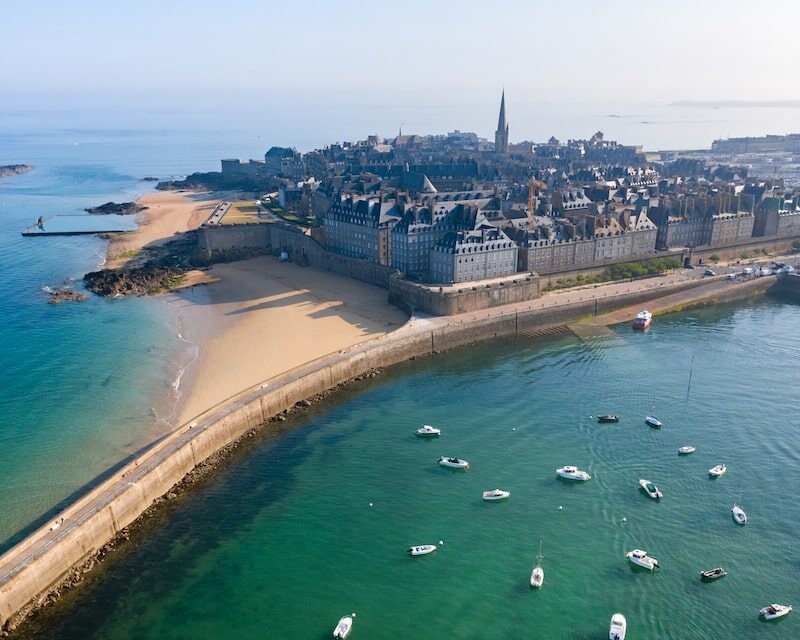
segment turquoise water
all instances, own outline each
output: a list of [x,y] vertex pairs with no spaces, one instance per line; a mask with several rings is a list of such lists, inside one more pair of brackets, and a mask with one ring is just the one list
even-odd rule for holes
[[139,180],[148,175],[166,177],[197,169],[215,168],[218,156],[229,155],[231,146],[249,148],[230,132],[202,133],[182,130],[99,130],[93,127],[54,129],[49,114],[21,117],[0,111],[0,165],[24,161],[35,167],[27,174],[0,179],[0,452],[0,551],[18,539],[20,532],[134,450],[164,431],[172,415],[172,387],[180,360],[175,315],[163,299],[106,300],[91,297],[87,302],[49,305],[42,286],[62,285],[65,278],[79,280],[85,272],[96,269],[105,257],[105,242],[95,237],[24,238],[19,234],[41,216],[82,214],[84,208],[110,201],[130,200],[153,187]]
[[[37,637],[114,639],[131,638],[326,638],[341,615],[358,613],[352,639],[439,639],[606,638],[610,615],[619,610],[629,618],[629,639],[799,638],[799,614],[770,625],[757,621],[757,609],[773,601],[800,606],[800,566],[796,543],[800,530],[798,435],[800,431],[800,305],[769,300],[659,318],[647,334],[620,327],[613,338],[586,343],[570,337],[547,343],[491,343],[407,363],[296,420],[296,428],[263,442],[201,489],[183,498],[167,522],[145,536],[76,598],[69,610],[54,609],[27,633]],[[626,564],[626,550],[645,548],[663,567],[653,575]],[[590,470],[594,478],[583,485],[556,480],[554,469],[566,463]],[[527,584],[539,541],[543,542],[545,585],[534,593]],[[473,467],[466,473],[448,471],[435,464],[441,454],[465,457]],[[445,543],[434,555],[411,559],[405,552],[409,545],[441,541]],[[445,434],[435,442],[416,439],[412,431],[424,422],[440,426]],[[640,476],[655,481],[664,493],[662,502],[650,501],[638,486]],[[700,570],[723,565],[730,575],[710,585],[699,582]],[[484,504],[480,492],[497,487],[512,490],[510,501]],[[738,500],[751,518],[745,528],[734,525],[729,509]],[[620,413],[620,424],[598,425],[590,417],[602,412]],[[664,423],[663,430],[648,429],[641,418],[652,410]],[[706,470],[724,461],[728,475],[711,481]],[[677,448],[689,442],[698,448],[692,456],[677,456]],[[686,392],[693,358],[691,391]]]

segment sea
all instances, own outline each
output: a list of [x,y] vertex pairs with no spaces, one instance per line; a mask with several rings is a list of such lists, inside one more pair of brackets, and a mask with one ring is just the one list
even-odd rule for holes
[[[592,346],[570,339],[544,345],[487,345],[458,351],[435,361],[401,367],[377,384],[309,416],[299,427],[264,443],[184,503],[74,605],[31,631],[43,637],[219,637],[222,629],[241,637],[322,638],[342,614],[356,611],[359,637],[471,637],[597,637],[614,609],[626,612],[639,637],[678,637],[676,629],[711,638],[711,629],[749,629],[753,607],[796,597],[797,561],[786,555],[796,530],[790,504],[775,505],[797,476],[797,344],[792,342],[800,313],[793,303],[771,300],[667,319],[644,337],[621,331],[617,340]],[[153,188],[143,177],[169,178],[217,168],[220,157],[259,158],[271,144],[293,144],[303,150],[377,131],[390,136],[398,120],[409,131],[490,130],[476,126],[478,115],[470,108],[448,119],[443,108],[357,106],[347,109],[267,107],[213,111],[0,111],[0,164],[33,164],[29,174],[0,179],[0,551],[7,549],[147,443],[171,429],[191,348],[181,340],[178,315],[168,296],[47,305],[47,287],[80,286],[81,275],[104,265],[106,242],[96,237],[23,238],[19,233],[42,216],[78,213],[101,202],[131,200]],[[716,136],[790,132],[800,109],[671,107],[661,104],[510,105],[508,115],[520,138],[587,137],[600,128],[609,137],[650,149],[707,147]],[[664,571],[655,576],[630,573],[622,556],[637,545],[663,561]],[[587,486],[574,487],[553,481],[553,468],[578,463],[597,475]],[[526,580],[539,539],[544,544],[546,588],[530,595]],[[434,461],[441,453],[470,457],[474,469],[462,476],[440,471]],[[700,568],[738,565],[736,573],[705,590],[694,583]],[[435,445],[409,439],[409,430],[423,422],[439,423],[447,432]],[[658,505],[636,493],[641,474],[651,474],[667,496]],[[478,495],[497,484],[513,491],[508,504],[484,505]],[[739,497],[754,520],[741,530],[730,522],[730,503]],[[434,556],[408,560],[407,545],[445,540]],[[624,414],[621,425],[598,428],[587,416],[602,410]],[[721,460],[729,463],[729,475],[709,485],[704,470]],[[648,409],[666,420],[663,432],[649,432],[640,422]],[[673,450],[689,438],[699,453],[684,461]],[[779,637],[795,623],[790,620],[757,631]],[[694,355],[692,391],[686,400],[686,378]]]

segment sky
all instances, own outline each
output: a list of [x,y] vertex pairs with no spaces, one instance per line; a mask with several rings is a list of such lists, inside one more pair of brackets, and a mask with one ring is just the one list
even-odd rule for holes
[[[224,111],[231,127],[243,121],[242,111],[252,108],[256,122],[267,108],[275,111],[274,127],[263,135],[275,136],[284,120],[297,132],[303,119],[316,121],[314,140],[321,139],[324,125],[338,127],[334,139],[354,132],[349,113],[358,113],[368,131],[395,132],[414,109],[422,115],[412,125],[442,132],[458,126],[491,136],[500,90],[507,90],[514,139],[524,136],[570,135],[568,127],[558,128],[559,105],[598,102],[667,104],[679,100],[800,100],[800,85],[796,81],[800,52],[796,42],[800,3],[795,0],[493,0],[293,1],[252,0],[0,0],[0,113],[26,114],[39,110],[105,110],[110,114],[140,109],[150,114]],[[729,132],[728,122],[713,126],[715,135]],[[596,114],[617,113],[615,108],[597,107]],[[791,115],[775,131],[793,127]],[[535,112],[551,114],[545,123],[531,114]],[[743,123],[736,131],[751,132]]]
[[14,104],[39,100],[42,105],[53,95],[96,98],[99,94],[167,103],[204,95],[210,105],[228,91],[241,96],[328,93],[337,100],[357,99],[377,102],[427,99],[461,100],[476,91],[506,89],[522,100],[593,100],[613,95],[620,99],[800,99],[800,86],[795,81],[800,55],[795,39],[800,7],[796,0],[659,0],[527,1],[407,0],[403,2],[228,0],[28,0],[21,2],[3,1],[0,47],[0,98]]

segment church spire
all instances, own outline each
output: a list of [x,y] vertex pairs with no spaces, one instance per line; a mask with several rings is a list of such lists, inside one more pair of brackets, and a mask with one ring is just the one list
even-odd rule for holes
[[508,145],[509,127],[506,118],[504,88],[502,94],[497,129],[495,133],[495,153],[504,155],[508,153]]

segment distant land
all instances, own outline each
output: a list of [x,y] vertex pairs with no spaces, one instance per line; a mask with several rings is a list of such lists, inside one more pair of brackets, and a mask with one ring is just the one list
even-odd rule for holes
[[769,100],[765,101],[745,100],[698,101],[686,100],[672,102],[669,106],[682,107],[738,107],[742,108],[765,107],[781,107],[800,108],[800,100]]
[[25,173],[31,170],[33,166],[26,164],[13,164],[9,165],[0,166],[0,177],[8,177]]

